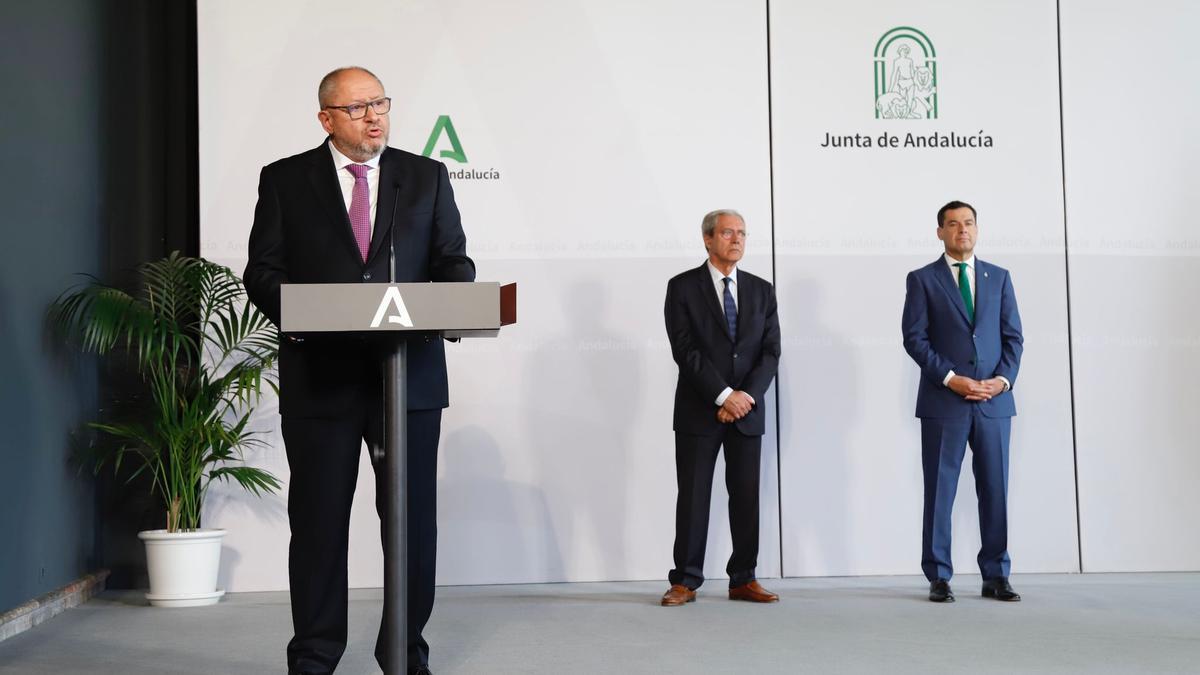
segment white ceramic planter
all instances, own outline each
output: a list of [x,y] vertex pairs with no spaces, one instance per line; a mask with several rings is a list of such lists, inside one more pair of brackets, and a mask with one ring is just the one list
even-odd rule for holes
[[170,533],[165,530],[152,530],[139,532],[138,537],[145,543],[150,586],[150,592],[145,595],[151,605],[162,607],[184,607],[216,604],[225,591],[216,589],[220,559],[221,541],[225,534],[224,529],[201,529],[199,530]]

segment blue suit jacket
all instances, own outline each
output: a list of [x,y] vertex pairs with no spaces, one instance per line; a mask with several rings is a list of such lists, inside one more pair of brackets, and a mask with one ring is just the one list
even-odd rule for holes
[[[905,349],[921,369],[915,416],[923,418],[951,418],[968,416],[974,403],[966,400],[942,384],[947,373],[952,370],[959,375],[981,380],[1001,375],[1015,388],[1023,346],[1021,324],[1013,287],[1007,270],[976,259],[975,325],[969,323],[956,280],[942,255],[936,261],[908,274],[906,296],[902,319],[902,329]],[[978,405],[982,413],[990,417],[1010,417],[1016,414],[1012,389]]]

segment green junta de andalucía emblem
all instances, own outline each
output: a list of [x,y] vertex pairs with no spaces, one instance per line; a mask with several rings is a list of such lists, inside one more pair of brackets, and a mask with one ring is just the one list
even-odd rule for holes
[[913,27],[901,26],[885,32],[876,44],[874,54],[874,103],[876,119],[938,119],[937,58],[933,44],[923,32]]
[[431,157],[433,151],[437,145],[440,138],[444,132],[450,144],[450,149],[442,149],[439,154],[441,158],[454,160],[460,163],[467,163],[467,159],[452,122],[448,115],[440,115],[432,130],[422,153],[426,157]]

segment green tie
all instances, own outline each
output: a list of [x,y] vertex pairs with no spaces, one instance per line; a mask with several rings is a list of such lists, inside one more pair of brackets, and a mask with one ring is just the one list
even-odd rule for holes
[[958,285],[964,304],[969,322],[973,324],[974,318],[974,309],[972,295],[969,281],[967,273],[968,264],[961,262],[953,264],[959,269],[958,278]]

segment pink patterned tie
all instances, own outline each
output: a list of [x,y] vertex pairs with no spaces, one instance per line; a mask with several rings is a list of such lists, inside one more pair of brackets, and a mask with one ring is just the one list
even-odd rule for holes
[[370,197],[367,173],[371,167],[359,164],[350,164],[345,167],[355,178],[350,207],[348,213],[349,218],[362,260],[366,263],[369,250],[371,231],[369,201]]

